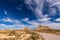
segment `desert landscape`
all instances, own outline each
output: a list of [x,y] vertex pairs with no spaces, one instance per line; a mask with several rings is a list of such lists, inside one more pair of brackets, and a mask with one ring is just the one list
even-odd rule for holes
[[60,0],[0,0],[0,40],[60,40]]
[[32,30],[26,27],[22,29],[18,30],[0,30],[0,40],[60,40],[60,30],[54,30],[50,28],[47,26],[40,26],[42,25],[38,26],[35,30]]

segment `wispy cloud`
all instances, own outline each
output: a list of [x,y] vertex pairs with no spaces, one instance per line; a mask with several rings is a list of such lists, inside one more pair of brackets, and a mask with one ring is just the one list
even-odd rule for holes
[[55,15],[57,12],[56,8],[52,8],[48,9],[51,10],[49,12],[51,16],[55,16]]
[[50,7],[60,4],[60,1],[59,1],[57,2],[56,2],[51,5],[50,6]]
[[21,11],[22,9],[23,8],[17,7],[15,8]]
[[[49,13],[46,13],[48,16],[55,16],[56,13],[57,13],[57,9],[56,8],[52,8],[53,6],[56,6],[60,10],[60,6],[59,5],[60,5],[60,1],[59,0],[54,0],[54,1],[53,0],[25,0],[26,4],[28,4],[32,10],[33,10],[34,14],[39,20],[40,18],[44,18],[45,17],[45,15],[44,16],[42,11],[44,6],[44,2],[48,2],[50,5],[45,5],[48,6],[49,8],[48,8]],[[35,8],[34,7],[32,7],[32,5],[35,6]],[[50,13],[50,14],[49,14]]]
[[[1,24],[0,23],[0,27],[2,27],[6,29],[6,28],[9,29],[9,28],[14,29],[20,29],[26,27],[35,28],[40,25],[48,26],[52,28],[53,29],[60,29],[60,23],[55,23],[50,21],[51,18],[45,18],[37,20],[34,20],[30,21],[29,18],[23,18],[22,20],[29,24],[31,25],[29,25],[23,24],[22,21],[13,20],[11,19],[13,21],[6,21],[9,22],[13,22],[15,23],[11,25],[3,24],[5,23]],[[59,18],[58,20],[60,20]]]
[[28,21],[30,19],[28,18],[23,18],[22,21]]
[[29,20],[26,22],[34,27],[37,27],[38,26],[42,23],[51,23],[50,19],[52,18],[41,18],[43,19],[33,20],[31,21]]
[[38,19],[38,21],[44,22],[48,22],[51,18],[41,18],[43,19]]
[[[32,28],[39,26],[40,25],[44,25],[52,27],[50,28],[60,29],[59,25],[60,27],[60,23],[56,23],[49,21],[52,19],[49,17],[48,16],[52,15],[53,17],[56,13],[56,9],[54,8],[50,8],[51,7],[55,5],[60,4],[60,2],[55,3],[51,5],[50,4],[49,10],[49,13],[51,14],[46,13],[48,14],[43,15],[43,11],[42,13],[44,2],[45,0],[25,0],[26,4],[30,5],[29,6],[28,8],[30,8],[33,12],[34,14],[37,18],[37,20],[34,20],[30,21],[29,18],[24,18],[20,20],[16,19],[12,19],[8,17],[0,19],[2,20],[0,21],[13,23],[13,25],[0,24],[1,27],[6,27],[6,28],[10,27],[11,28],[17,27],[20,28],[18,27],[22,28],[27,26],[30,27],[34,27]],[[6,10],[4,11],[5,15],[9,15],[8,14]],[[23,23],[22,23],[23,21],[29,24],[31,25],[27,25]],[[19,7],[15,7],[19,10],[23,10]],[[58,18],[54,20],[59,21],[60,21],[60,18]],[[49,1],[50,2],[52,0],[46,0]],[[31,7],[34,6],[36,7]],[[20,6],[22,6],[21,4]]]
[[0,27],[4,27],[8,28],[11,27],[15,27],[12,25],[0,24]]
[[43,23],[36,21],[29,21],[28,23],[32,25],[32,26],[36,28],[37,27],[40,25],[47,26],[51,27],[49,28],[60,30],[60,23],[56,23],[48,21],[49,22],[41,22]]
[[16,23],[20,23],[20,21],[16,19],[12,19],[8,17],[4,18],[3,17],[0,21],[5,22]]
[[8,15],[7,11],[5,9],[4,11],[5,15]]
[[[0,27],[3,27],[3,29],[20,29],[26,26],[27,25],[25,25],[22,23],[20,23],[22,22],[16,19],[12,19],[8,17],[5,18],[3,18],[0,20],[1,22],[2,20],[2,24],[0,24]],[[5,24],[7,22],[12,23],[14,24],[8,24],[10,25],[6,24]],[[5,22],[4,24],[3,22]]]
[[0,21],[8,22],[12,22],[12,18],[11,20],[8,16],[7,18],[2,18]]
[[17,24],[10,25],[4,24],[0,24],[0,28],[7,29],[20,29],[25,27],[25,25]]
[[60,23],[42,23],[39,25],[49,26],[50,28],[60,30]]
[[[0,20],[1,22],[2,20],[2,24],[0,24],[0,27],[3,27],[3,30],[5,28],[6,29],[10,29],[8,28],[13,29],[20,29],[26,27],[32,27],[30,26],[34,27],[32,25],[28,25],[21,22],[23,21],[24,21],[26,22],[30,19],[28,18],[24,18],[19,21],[18,19],[12,19],[8,17],[4,18]],[[9,25],[4,23],[3,22],[7,22],[12,23],[14,24],[9,24]],[[22,20],[22,21],[21,21],[21,20]]]
[[60,21],[60,18],[58,18],[54,21]]
[[[30,8],[31,8],[34,13],[34,15],[38,18],[40,18],[44,16],[42,13],[42,10],[44,1],[42,0],[25,0],[26,4],[28,4]],[[34,9],[32,6],[33,4],[35,7]]]
[[[50,19],[52,18],[41,18],[43,19],[35,20],[29,21],[31,20],[25,21],[29,24],[30,24],[31,27],[32,26],[34,28],[38,27],[40,25],[48,26],[53,29],[60,29],[60,23],[51,22]],[[57,20],[60,21],[60,18]],[[28,25],[28,26],[29,26],[29,25]]]

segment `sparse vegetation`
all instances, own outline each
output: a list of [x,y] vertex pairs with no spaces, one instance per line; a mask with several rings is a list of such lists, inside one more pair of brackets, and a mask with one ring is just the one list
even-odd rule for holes
[[[37,33],[40,32],[38,33],[42,32],[49,33],[60,35],[60,30],[53,30],[47,26],[42,26],[44,27],[40,26],[34,30],[30,30],[29,28],[25,28],[20,30],[0,30],[0,40],[42,40],[44,39],[41,37],[42,36]],[[44,30],[44,28],[45,28],[45,29]],[[47,28],[47,29],[46,30],[46,28]],[[1,36],[2,36],[2,37],[1,38]],[[5,37],[4,38],[4,36],[5,36]],[[2,38],[3,38],[4,39],[2,39]]]

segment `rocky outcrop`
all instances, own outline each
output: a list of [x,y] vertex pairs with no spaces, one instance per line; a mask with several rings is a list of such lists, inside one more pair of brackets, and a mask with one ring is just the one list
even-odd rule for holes
[[36,28],[39,29],[52,29],[48,26],[44,26],[40,25]]

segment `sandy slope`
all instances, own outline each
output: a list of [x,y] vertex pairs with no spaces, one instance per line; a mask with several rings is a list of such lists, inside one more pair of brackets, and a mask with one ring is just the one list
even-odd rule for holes
[[44,39],[45,40],[60,40],[60,35],[57,35],[45,33],[40,33],[40,34]]

